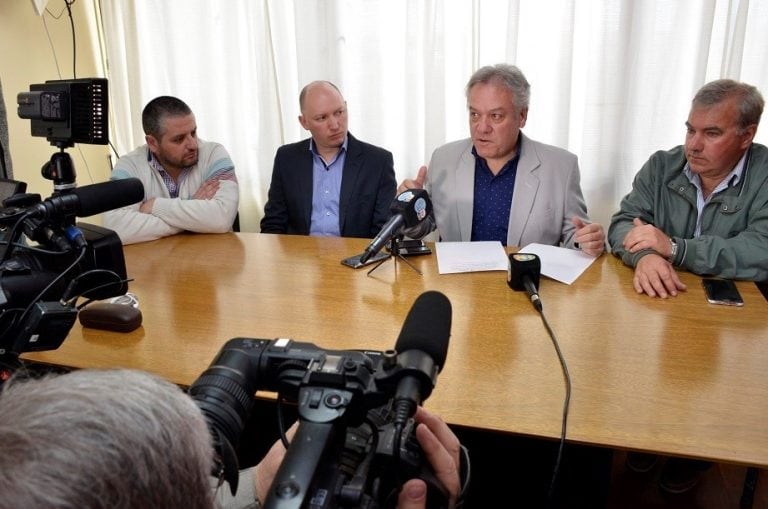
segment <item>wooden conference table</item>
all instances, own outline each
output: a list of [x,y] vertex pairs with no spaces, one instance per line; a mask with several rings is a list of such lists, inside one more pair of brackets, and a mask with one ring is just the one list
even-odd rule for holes
[[[178,384],[189,385],[205,369],[226,340],[239,336],[265,338],[288,337],[331,349],[392,349],[412,303],[425,290],[439,290],[449,297],[453,307],[453,324],[447,362],[426,405],[455,425],[547,438],[559,438],[564,391],[563,375],[545,327],[524,293],[509,290],[504,271],[439,275],[435,255],[411,258],[423,277],[401,262],[388,261],[367,277],[366,269],[354,270],[340,265],[340,259],[363,251],[367,240],[235,233],[219,235],[181,235],[125,248],[131,291],[138,296],[143,314],[143,327],[126,334],[82,328],[78,322],[59,350],[24,354],[27,359],[78,368],[131,367],[157,373]],[[613,256],[604,255],[570,286],[543,277],[540,288],[545,314],[558,338],[574,384],[567,433],[570,441],[618,448],[651,451],[768,468],[768,303],[752,283],[737,284],[746,304],[741,309],[707,304],[698,276],[681,273],[689,291],[666,301],[634,293],[631,270]]]

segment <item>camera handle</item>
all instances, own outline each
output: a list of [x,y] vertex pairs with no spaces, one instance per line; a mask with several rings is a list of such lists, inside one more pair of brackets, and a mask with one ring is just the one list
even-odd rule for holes
[[353,397],[353,392],[323,387],[309,386],[300,388],[298,398],[300,419],[298,428],[274,479],[264,504],[264,509],[301,509],[318,467],[328,444],[333,438],[336,424],[345,413]]

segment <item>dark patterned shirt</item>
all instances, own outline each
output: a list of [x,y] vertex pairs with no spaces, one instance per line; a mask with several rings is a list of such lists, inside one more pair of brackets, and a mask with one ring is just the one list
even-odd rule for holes
[[472,152],[475,157],[475,169],[472,232],[471,241],[480,241],[499,240],[503,246],[507,245],[508,228],[520,148],[520,143],[518,143],[517,154],[505,164],[497,175],[493,175],[485,159],[477,155],[475,148],[472,148]]

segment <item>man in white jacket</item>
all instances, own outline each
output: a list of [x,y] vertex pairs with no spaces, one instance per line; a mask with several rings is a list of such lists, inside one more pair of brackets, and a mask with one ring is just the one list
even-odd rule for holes
[[142,111],[142,123],[147,143],[120,158],[112,171],[112,180],[134,177],[140,179],[144,186],[145,194],[143,201],[129,206],[106,212],[104,216],[104,225],[118,234],[124,244],[149,241],[187,231],[202,233],[220,233],[231,231],[238,209],[239,191],[234,165],[226,149],[220,144],[198,139],[195,116],[187,104],[175,97],[163,96],[151,100]]

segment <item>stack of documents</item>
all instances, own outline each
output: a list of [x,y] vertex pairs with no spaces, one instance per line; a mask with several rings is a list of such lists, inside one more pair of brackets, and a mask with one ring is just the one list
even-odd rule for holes
[[[435,243],[439,273],[443,274],[482,271],[508,270],[508,255],[499,241],[482,241],[480,242],[439,242]],[[541,244],[533,243],[519,249],[519,253],[529,253],[538,255],[541,261],[541,274],[567,284],[573,283],[594,261],[596,257],[586,254],[579,250],[570,249]]]

